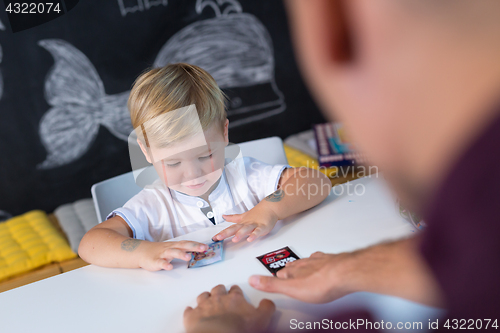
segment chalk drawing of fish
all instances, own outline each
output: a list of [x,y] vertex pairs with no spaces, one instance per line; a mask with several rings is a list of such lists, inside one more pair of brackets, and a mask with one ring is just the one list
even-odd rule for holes
[[45,99],[51,107],[43,116],[40,123],[39,132],[42,142],[48,153],[46,160],[37,166],[42,169],[55,167],[67,164],[79,158],[86,152],[98,133],[99,126],[103,124],[113,135],[125,141],[133,129],[127,109],[127,103],[129,91],[113,95],[106,95],[103,84],[96,70],[86,56],[70,44],[62,40],[54,39],[40,40],[38,44],[50,52],[56,62],[47,75],[45,82]]
[[[196,10],[199,15],[207,6],[214,10],[216,17],[192,23],[172,36],[162,48],[156,58],[153,66],[163,66],[169,63],[186,62],[199,66],[209,72],[230,98],[230,102],[227,108],[231,128],[254,122],[282,112],[286,109],[283,95],[276,85],[274,77],[274,59],[272,42],[266,29],[256,17],[242,12],[241,5],[235,0],[197,0]],[[103,84],[95,68],[85,55],[69,43],[58,39],[47,39],[37,43],[52,54],[55,63],[45,79],[45,98],[51,107],[41,119],[39,130],[41,140],[48,153],[46,160],[36,166],[41,169],[53,168],[67,164],[78,159],[87,151],[94,140],[101,125],[105,127],[115,136],[125,141],[132,130],[127,104],[130,91],[108,96],[104,90]]]

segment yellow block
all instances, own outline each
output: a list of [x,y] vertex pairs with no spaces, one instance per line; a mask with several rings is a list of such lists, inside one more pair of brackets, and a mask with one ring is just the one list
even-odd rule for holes
[[326,175],[331,178],[335,177],[338,171],[338,167],[333,167],[327,168],[319,166],[318,160],[288,145],[284,144],[284,148],[286,156],[288,160],[288,164],[293,167],[306,167],[314,169],[319,170]]
[[35,210],[0,223],[0,281],[8,278],[31,270],[38,267],[54,262],[60,262],[78,256],[73,252],[64,238],[49,221],[46,214],[43,211]]

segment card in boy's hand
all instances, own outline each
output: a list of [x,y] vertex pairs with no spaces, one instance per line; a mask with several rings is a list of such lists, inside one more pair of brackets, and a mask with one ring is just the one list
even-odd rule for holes
[[223,241],[219,241],[208,244],[208,250],[201,252],[195,252],[191,253],[192,257],[188,263],[188,268],[200,267],[204,266],[209,265],[222,260],[223,254]]
[[289,247],[284,247],[284,248],[268,253],[256,258],[276,277],[276,273],[281,269],[285,267],[286,263],[294,261],[300,259]]

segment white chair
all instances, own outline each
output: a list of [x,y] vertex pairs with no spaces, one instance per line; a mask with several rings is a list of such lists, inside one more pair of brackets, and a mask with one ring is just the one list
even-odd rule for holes
[[[107,216],[111,212],[115,209],[122,206],[131,198],[139,192],[142,188],[137,185],[132,171],[103,181],[93,185],[91,189],[93,200],[97,215],[98,223],[102,222]],[[287,164],[287,159],[284,151],[282,139],[278,137],[270,137],[246,142],[235,145],[230,145],[226,147],[226,157],[239,147],[243,156],[250,156],[268,164]],[[158,176],[154,172],[154,168],[148,168],[152,171],[145,176],[151,179]]]

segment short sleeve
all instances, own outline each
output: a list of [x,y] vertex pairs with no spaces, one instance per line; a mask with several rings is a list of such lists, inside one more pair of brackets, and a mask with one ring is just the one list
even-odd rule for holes
[[124,204],[124,206],[116,209],[107,216],[107,219],[116,216],[121,216],[133,231],[133,237],[137,239],[151,241],[156,241],[150,231],[150,221],[158,221],[159,212],[157,211],[162,205],[158,201],[155,195],[147,190],[143,190],[137,194]]
[[270,165],[251,157],[244,157],[245,161],[245,167],[249,186],[252,191],[257,194],[259,200],[263,200],[267,196],[277,190],[278,186],[283,170],[292,167],[286,164]]
[[133,238],[144,240],[146,239],[145,235],[148,230],[147,225],[146,227],[142,225],[131,210],[123,207],[116,209],[109,214],[106,219],[109,219],[115,216],[121,217],[128,225],[131,229],[133,233]]

